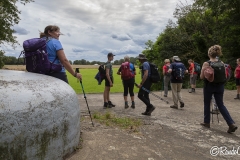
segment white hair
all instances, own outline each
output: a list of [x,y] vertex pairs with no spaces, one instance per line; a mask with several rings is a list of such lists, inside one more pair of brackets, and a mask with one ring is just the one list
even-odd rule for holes
[[124,58],[124,61],[130,61],[129,55],[128,57],[127,54]]

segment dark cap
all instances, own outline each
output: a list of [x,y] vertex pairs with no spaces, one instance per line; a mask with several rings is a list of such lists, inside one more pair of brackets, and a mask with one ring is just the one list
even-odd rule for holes
[[107,56],[109,57],[114,56],[116,56],[114,54],[110,52],[110,54],[109,52]]

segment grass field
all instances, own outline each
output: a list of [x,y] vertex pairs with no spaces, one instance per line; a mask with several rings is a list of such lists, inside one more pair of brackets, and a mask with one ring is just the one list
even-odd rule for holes
[[[98,85],[98,83],[96,79],[94,78],[98,71],[98,66],[92,65],[72,65],[73,68],[80,68],[80,73],[82,74],[83,78],[82,82],[84,89],[85,93],[103,93],[105,85],[105,81],[103,81],[101,85]],[[113,65],[113,69],[114,83],[112,89],[111,87],[111,92],[114,93],[122,93],[123,91],[123,87],[122,83],[121,76],[116,74],[118,69],[121,66],[119,65]],[[82,93],[82,89],[80,84],[81,83],[76,81],[78,80],[67,72],[67,74],[70,86],[74,89],[77,94]],[[15,70],[25,71],[25,65],[6,65],[2,68],[4,69]],[[134,80],[138,83],[140,83],[141,78],[139,72],[139,70],[136,66],[137,74]],[[134,87],[134,91],[135,93],[138,92],[138,88]]]
[[[98,83],[96,79],[94,78],[97,73],[98,70],[96,69],[80,69],[80,73],[81,73],[83,77],[82,82],[84,89],[85,93],[102,93],[104,89],[105,85],[105,81],[103,81],[101,85],[98,85]],[[111,87],[111,92],[114,93],[119,93],[123,92],[123,87],[122,83],[121,76],[116,74],[118,69],[119,68],[113,68],[113,72],[114,82],[112,89]],[[82,89],[80,83],[81,82],[77,82],[77,79],[71,75],[68,74],[68,77],[69,83],[75,91],[77,93],[82,93]],[[140,83],[140,74],[137,74],[135,78],[136,83]],[[138,88],[134,87],[134,92],[138,92]]]

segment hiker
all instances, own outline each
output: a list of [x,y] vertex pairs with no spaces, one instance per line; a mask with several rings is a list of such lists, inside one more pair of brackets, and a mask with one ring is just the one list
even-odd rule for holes
[[163,68],[163,72],[164,80],[163,78],[164,82],[164,97],[167,97],[168,93],[168,88],[170,81],[171,75],[172,74],[168,73],[168,69],[170,68],[170,60],[169,59],[165,59],[164,61],[165,65],[164,63],[162,70]]
[[130,64],[130,60],[129,56],[125,56],[124,59],[124,61],[120,67],[117,73],[119,75],[121,75],[123,85],[124,89],[124,95],[123,93],[125,104],[125,109],[129,108],[127,97],[129,92],[131,99],[132,102],[131,107],[132,108],[134,109],[135,108],[134,95],[134,91],[133,93],[135,80],[136,71],[134,66],[131,62]]
[[54,61],[55,64],[61,64],[62,66],[62,70],[59,72],[49,73],[48,75],[53,77],[58,78],[68,83],[67,75],[66,74],[66,70],[73,76],[80,80],[82,79],[82,75],[79,73],[75,72],[65,55],[61,42],[59,40],[59,36],[62,34],[59,27],[54,25],[49,25],[45,27],[44,32],[45,33],[40,33],[40,35],[42,38],[46,38],[47,42],[47,47],[46,45],[49,60],[52,62]]
[[189,70],[188,71],[190,72],[188,72],[190,76],[190,81],[191,91],[188,92],[190,93],[195,92],[197,78],[197,74],[198,75],[196,71],[195,73],[195,69],[194,62],[192,59],[189,59],[188,62],[189,66]]
[[[153,112],[155,108],[150,102],[149,96],[149,92],[148,92],[144,90],[145,89],[149,90],[150,90],[152,83],[149,77],[151,73],[150,72],[150,66],[148,62],[147,63],[147,59],[144,54],[139,54],[138,59],[142,65],[140,68],[141,68],[141,77],[142,79],[140,84],[135,86],[137,86],[139,88],[138,97],[146,106],[146,108],[145,112],[142,113],[142,115],[146,115],[151,116],[152,111]],[[143,89],[142,86],[143,87],[145,88]]]
[[186,73],[188,73],[188,71],[184,65],[181,61],[181,59],[177,56],[173,56],[172,60],[173,62],[173,64],[172,62],[168,71],[170,74],[171,72],[171,84],[172,94],[174,105],[171,105],[170,108],[177,109],[178,109],[178,100],[180,103],[180,108],[182,108],[184,107],[184,103],[182,99],[181,92],[182,85],[185,72]]
[[107,57],[108,59],[108,60],[105,64],[106,73],[105,84],[105,88],[103,94],[104,101],[104,105],[103,108],[111,108],[116,106],[110,101],[110,88],[113,87],[113,73],[111,61],[113,60],[115,55],[112,53],[108,53]]
[[235,80],[236,79],[237,93],[236,97],[233,99],[240,99],[240,59],[239,57],[236,61],[237,65],[234,73]]
[[[235,132],[237,128],[227,109],[224,105],[223,102],[224,86],[226,79],[226,77],[224,63],[216,58],[217,55],[218,57],[222,54],[221,47],[222,46],[216,45],[209,47],[208,53],[208,57],[211,59],[208,61],[203,63],[201,73],[199,78],[204,79],[204,85],[203,89],[204,97],[204,122],[199,124],[205,127],[210,128],[210,106],[212,95],[214,95],[215,100],[219,110],[222,115],[227,123],[229,127],[227,131],[229,133]],[[214,78],[211,82],[206,79],[204,74],[204,70],[208,68],[210,65],[214,70]]]

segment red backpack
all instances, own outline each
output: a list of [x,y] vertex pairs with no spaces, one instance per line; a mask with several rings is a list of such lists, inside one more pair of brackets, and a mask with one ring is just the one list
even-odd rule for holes
[[121,64],[121,76],[122,80],[126,80],[130,79],[134,77],[134,73],[133,75],[131,68],[130,70],[130,63],[129,62],[125,62]]

